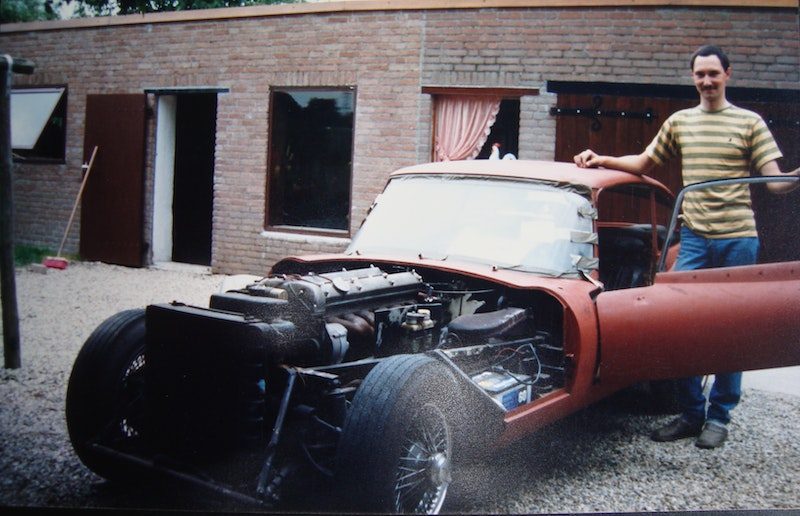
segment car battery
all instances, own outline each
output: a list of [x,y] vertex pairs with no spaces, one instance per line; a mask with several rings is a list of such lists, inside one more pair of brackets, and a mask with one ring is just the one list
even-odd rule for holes
[[519,374],[512,375],[504,371],[493,371],[489,370],[472,377],[472,380],[480,387],[489,394],[493,401],[506,410],[510,410],[529,402],[531,400],[532,390],[530,383],[530,376]]

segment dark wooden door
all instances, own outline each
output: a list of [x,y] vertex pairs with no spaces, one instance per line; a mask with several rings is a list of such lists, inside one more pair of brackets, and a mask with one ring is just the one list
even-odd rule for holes
[[[641,153],[650,142],[668,116],[677,110],[696,105],[696,101],[680,99],[577,94],[558,94],[558,108],[571,110],[581,109],[581,116],[559,116],[557,120],[556,153],[556,161],[572,161],[574,155],[586,149],[592,149],[600,154],[617,156]],[[680,165],[676,159],[652,172],[652,176],[662,182],[676,193],[682,187]],[[601,116],[589,116],[598,111],[605,114]],[[616,112],[620,116],[612,116]]]
[[[556,161],[571,161],[576,153],[588,148],[605,155],[640,154],[650,142],[668,116],[677,110],[697,105],[697,99],[645,97],[559,93],[557,105],[563,112],[557,116],[556,151]],[[788,195],[777,196],[767,193],[762,185],[753,189],[753,205],[762,246],[760,261],[765,262],[800,260],[800,240],[795,237],[800,231],[800,189]],[[734,104],[759,113],[769,124],[772,132],[785,157],[780,162],[783,171],[790,171],[800,164],[800,103],[736,100]],[[681,172],[679,160],[673,159],[666,166],[657,168],[651,175],[677,193],[682,186]],[[593,116],[599,110],[602,116]],[[648,113],[652,116],[644,117]]]
[[[800,232],[800,189],[785,195],[776,195],[769,193],[763,185],[751,187],[754,208],[761,244],[761,260],[770,262],[800,260],[800,240],[797,236]],[[772,133],[784,156],[778,162],[782,171],[787,172],[800,166],[800,102],[748,102],[740,101],[734,103],[741,107],[752,110],[760,114],[768,124]]]
[[95,145],[99,148],[82,198],[81,211],[80,254],[83,259],[136,267],[144,265],[144,230],[143,226],[145,123],[146,98],[144,94],[87,95],[84,153],[86,163]]

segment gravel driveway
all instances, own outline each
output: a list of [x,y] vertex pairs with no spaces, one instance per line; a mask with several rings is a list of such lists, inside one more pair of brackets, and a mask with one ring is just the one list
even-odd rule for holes
[[[669,511],[783,508],[800,508],[800,438],[800,397],[748,390],[735,414],[730,439],[722,449],[705,452],[694,447],[691,441],[663,444],[652,443],[646,434],[670,417],[625,411],[614,405],[602,404],[581,412],[509,448],[490,462],[458,470],[444,511],[473,513]],[[0,371],[0,506],[141,508],[148,509],[232,509],[223,502],[194,497],[182,498],[141,488],[122,488],[106,483],[83,467],[69,445],[64,418],[64,398],[71,365],[83,342],[101,321],[120,310],[175,300],[207,307],[209,295],[219,289],[225,276],[145,269],[133,269],[94,263],[73,263],[65,270],[44,274],[18,268],[17,285],[22,343],[22,369]]]

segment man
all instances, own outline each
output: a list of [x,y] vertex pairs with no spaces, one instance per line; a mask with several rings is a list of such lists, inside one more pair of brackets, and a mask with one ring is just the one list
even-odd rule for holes
[[[641,154],[618,157],[602,156],[588,149],[575,156],[574,161],[580,167],[605,167],[643,175],[672,157],[680,157],[684,186],[707,180],[750,176],[750,168],[765,176],[800,176],[800,167],[787,174],[782,173],[776,162],[782,155],[766,125],[758,114],[733,106],[726,98],[726,87],[732,72],[728,58],[719,47],[708,45],[700,48],[691,57],[690,66],[700,102],[696,107],[676,112],[665,121],[656,137]],[[682,216],[681,245],[675,269],[680,270],[755,264],[759,245],[748,185],[736,185],[692,192],[685,197]],[[709,395],[709,407],[707,412],[701,376],[680,380],[678,398],[683,411],[681,416],[652,434],[652,440],[663,442],[698,436],[695,444],[701,448],[717,448],[727,439],[731,410],[738,404],[741,394],[741,372],[714,375],[715,381]],[[772,193],[785,193],[797,187],[797,182],[776,182],[767,185]]]

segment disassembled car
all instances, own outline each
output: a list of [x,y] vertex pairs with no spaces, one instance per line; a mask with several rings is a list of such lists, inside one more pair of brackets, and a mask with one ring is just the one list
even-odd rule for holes
[[350,509],[384,512],[437,513],[445,500],[455,460],[508,444],[634,383],[725,371],[800,364],[800,262],[679,272],[668,271],[676,246],[669,245],[674,198],[667,188],[651,178],[606,170],[584,170],[567,163],[475,160],[421,165],[395,171],[344,254],[286,258],[275,265],[270,274],[238,289],[211,295],[208,309],[174,302],[121,312],[106,320],[91,334],[77,358],[69,381],[66,410],[69,434],[78,456],[90,469],[107,479],[126,482],[153,471],[242,500],[273,507],[292,494],[292,485],[322,479]]

